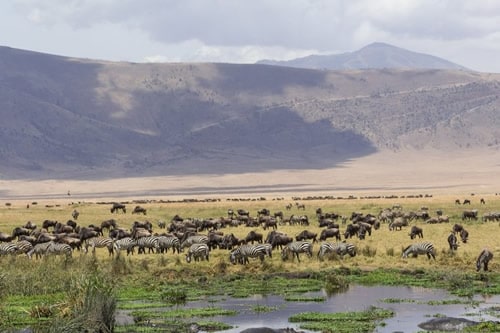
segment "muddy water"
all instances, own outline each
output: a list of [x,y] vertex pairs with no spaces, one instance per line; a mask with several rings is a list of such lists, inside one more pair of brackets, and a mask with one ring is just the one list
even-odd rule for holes
[[[255,295],[251,297],[242,299],[228,298],[219,299],[215,303],[213,298],[201,301],[191,302],[185,306],[190,307],[200,307],[215,306],[227,309],[237,310],[239,314],[235,316],[214,317],[209,320],[220,321],[235,326],[235,329],[220,331],[227,333],[235,333],[251,327],[290,328],[299,329],[297,324],[287,322],[290,316],[297,313],[312,311],[329,313],[334,312],[363,311],[371,305],[383,308],[392,309],[395,313],[394,317],[384,320],[385,326],[379,326],[375,332],[379,333],[398,332],[414,332],[423,331],[416,325],[431,319],[437,314],[453,317],[460,317],[478,321],[483,320],[499,320],[484,313],[485,310],[494,306],[500,306],[500,296],[488,297],[477,296],[472,299],[481,302],[478,306],[463,304],[439,305],[429,305],[428,301],[441,301],[455,299],[460,299],[467,303],[468,298],[460,298],[441,290],[413,287],[363,286],[351,285],[347,291],[329,296],[324,292],[308,293],[304,296],[323,296],[327,299],[323,302],[286,302],[279,296],[265,296]],[[262,306],[273,307],[274,311],[262,313],[255,313],[252,308],[256,306]],[[388,298],[406,300],[398,303],[389,303],[381,301]]]

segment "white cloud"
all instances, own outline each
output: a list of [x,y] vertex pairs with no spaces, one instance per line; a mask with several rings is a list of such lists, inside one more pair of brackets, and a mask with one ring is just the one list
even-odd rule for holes
[[500,1],[490,0],[475,1],[461,0],[282,0],[149,0],[145,1],[131,0],[15,0],[0,2],[0,31],[16,31],[15,37],[11,34],[0,34],[0,44],[39,50],[65,55],[114,60],[147,61],[154,59],[170,61],[201,61],[252,62],[263,58],[288,59],[313,53],[336,53],[356,50],[374,41],[386,42],[412,50],[441,56],[450,55],[449,59],[471,68],[500,71],[500,66],[491,55],[500,52],[497,35],[500,30]]

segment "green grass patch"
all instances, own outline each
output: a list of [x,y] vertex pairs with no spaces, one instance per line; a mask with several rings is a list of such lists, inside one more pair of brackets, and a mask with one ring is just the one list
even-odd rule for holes
[[371,307],[365,311],[355,312],[329,313],[309,312],[297,314],[290,317],[288,321],[293,322],[300,323],[300,328],[324,332],[372,332],[376,327],[378,321],[394,316],[394,311],[373,307]]

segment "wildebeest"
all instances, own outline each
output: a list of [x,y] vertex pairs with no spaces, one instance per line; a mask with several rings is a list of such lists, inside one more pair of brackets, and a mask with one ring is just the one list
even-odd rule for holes
[[477,209],[473,209],[471,210],[467,210],[463,211],[462,216],[462,220],[467,220],[465,219],[472,220],[477,220],[478,218],[478,211]]
[[243,209],[238,209],[237,212],[238,216],[245,216],[249,217],[250,213],[247,211]]
[[493,257],[493,253],[489,250],[490,249],[484,248],[479,255],[476,262],[476,270],[479,271],[480,271],[482,265],[484,270],[484,271],[488,271],[488,266],[489,260],[490,262]]
[[112,219],[109,219],[102,222],[101,223],[101,229],[107,229],[109,233],[110,230],[111,232],[111,228],[115,229],[117,228],[117,224],[116,220]]
[[458,246],[458,242],[455,233],[451,232],[447,239],[450,249],[451,250],[457,250]]
[[480,199],[480,204],[486,204],[485,199],[483,198]]
[[75,209],[74,209],[72,213],[72,216],[74,220],[77,220],[79,216],[80,213]]
[[132,214],[141,214],[146,215],[147,211],[146,209],[140,206],[135,206],[134,211],[133,209]]
[[470,205],[471,203],[472,202],[468,199],[464,199],[463,204],[463,205],[467,204]]
[[259,243],[262,243],[263,239],[263,235],[253,230],[251,231],[250,231],[244,239],[244,242],[247,243],[251,242],[253,245],[255,241]]
[[16,237],[11,235],[10,235],[3,232],[0,232],[0,242],[10,242]]
[[418,236],[419,238],[423,238],[423,232],[422,228],[421,228],[417,226],[412,226],[409,235],[412,240]]
[[270,210],[266,208],[265,208],[258,210],[257,213],[258,216],[269,216],[270,214]]
[[326,228],[328,229],[324,229],[321,231],[319,240],[322,241],[323,241],[329,238],[336,238],[337,240],[341,240],[340,230],[337,228]]
[[469,234],[467,230],[466,229],[462,229],[460,232],[460,237],[463,243],[467,243],[468,238]]
[[117,213],[121,210],[124,213],[126,213],[126,206],[124,204],[118,203],[113,203],[111,210],[110,208],[111,213]]
[[296,241],[312,240],[314,242],[318,241],[317,240],[317,233],[314,233],[307,230],[304,230],[301,232],[295,237]]

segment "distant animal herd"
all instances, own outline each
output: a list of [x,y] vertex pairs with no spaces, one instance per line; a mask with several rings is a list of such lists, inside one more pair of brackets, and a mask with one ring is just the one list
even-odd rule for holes
[[[255,258],[263,262],[266,257],[272,257],[274,251],[279,251],[283,261],[290,260],[300,262],[301,253],[312,259],[314,243],[321,242],[316,257],[321,260],[334,255],[341,259],[346,255],[353,257],[357,255],[356,246],[347,241],[356,236],[360,241],[370,236],[384,224],[392,231],[399,231],[409,227],[411,221],[420,221],[425,225],[440,223],[449,223],[450,218],[440,210],[436,211],[436,216],[432,217],[427,207],[422,207],[416,211],[404,211],[400,204],[396,204],[375,214],[365,214],[355,211],[349,216],[342,216],[333,212],[324,212],[322,208],[317,208],[315,219],[321,229],[319,234],[308,229],[312,222],[308,216],[300,213],[287,215],[282,211],[271,212],[268,208],[259,209],[255,216],[245,209],[228,209],[227,216],[207,218],[183,218],[176,214],[170,222],[158,221],[155,225],[148,221],[136,221],[128,228],[120,226],[114,218],[106,219],[98,225],[81,226],[77,223],[80,213],[75,208],[71,214],[72,218],[64,223],[46,219],[38,226],[29,220],[25,225],[15,227],[10,233],[0,232],[0,256],[25,254],[28,258],[38,258],[52,254],[72,257],[74,251],[89,252],[95,253],[96,248],[106,248],[110,256],[120,256],[123,251],[128,255],[151,253],[167,253],[170,249],[174,254],[184,252],[186,262],[209,260],[211,251],[215,249],[227,250],[229,263],[246,265]],[[424,240],[424,227],[413,224],[410,229],[409,238],[421,240],[406,246],[402,252],[402,258],[414,257],[425,254],[429,259],[436,259],[436,250],[434,244]],[[450,251],[457,251],[459,246],[459,236],[462,243],[466,244],[469,238],[469,233],[462,224],[454,223],[446,240]],[[488,271],[488,263],[493,259],[493,252],[485,247],[478,256],[476,262],[476,270]],[[278,230],[283,225],[303,226],[304,230],[292,237]],[[479,217],[477,209],[464,209],[460,218],[464,221],[478,221]],[[487,212],[482,215],[482,222],[500,221],[500,212]],[[111,214],[127,213],[126,205],[121,203],[113,203],[109,210]],[[252,228],[245,237],[237,238],[230,229],[241,227]],[[286,204],[285,210],[290,211],[295,207],[297,211],[305,210],[305,203]],[[147,215],[147,210],[140,206],[135,206],[131,214]],[[470,199],[461,200],[457,199],[455,205],[471,205]],[[481,197],[480,204],[485,205],[485,200]],[[266,233],[260,232],[260,228]]]

